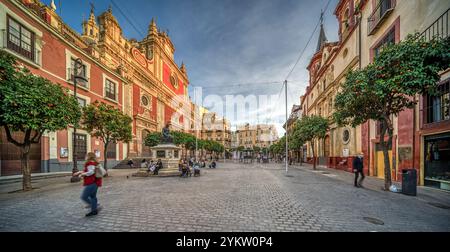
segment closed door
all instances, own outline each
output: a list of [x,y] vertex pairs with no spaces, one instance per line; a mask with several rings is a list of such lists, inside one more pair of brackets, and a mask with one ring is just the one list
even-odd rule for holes
[[[377,177],[381,179],[384,179],[385,177],[385,170],[384,155],[382,151],[378,151],[376,155],[377,155]],[[390,167],[392,172],[393,165],[392,151],[389,151],[389,152]]]
[[[0,131],[0,148],[1,176],[19,175],[22,174],[21,167],[21,149],[13,144],[7,141],[6,131],[1,126]],[[32,173],[41,173],[41,143],[38,144],[33,144],[31,147],[29,156],[30,160],[29,162],[31,167]],[[18,140],[24,138],[24,134],[15,132],[11,134],[13,138]]]
[[328,135],[325,139],[324,144],[324,157],[330,157],[331,147],[330,137]]

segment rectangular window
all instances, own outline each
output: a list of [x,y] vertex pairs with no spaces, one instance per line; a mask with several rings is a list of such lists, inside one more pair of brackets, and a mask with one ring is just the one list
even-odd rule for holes
[[77,100],[79,104],[79,106],[83,108],[84,107],[86,107],[87,103],[87,101],[86,100],[79,97],[77,97]]
[[434,123],[442,121],[450,120],[450,80],[445,83],[439,86],[438,90],[437,95],[426,95],[426,103],[427,123]]
[[71,69],[69,82],[70,81],[73,82],[75,81],[75,76],[80,77],[82,78],[76,78],[77,84],[78,85],[86,88],[88,87],[87,76],[87,69],[86,65],[76,66],[76,59],[72,58],[71,59],[71,65],[70,69]]
[[374,54],[376,58],[382,51],[385,47],[391,44],[395,44],[395,28],[394,26],[388,33],[378,44],[374,49]]
[[116,84],[113,82],[107,79],[106,78],[105,85],[105,97],[106,97],[110,99],[115,101],[116,99]]
[[108,144],[107,153],[107,159],[116,159],[116,143],[110,143]]
[[87,151],[87,136],[82,134],[75,134],[76,148],[77,160],[80,161],[84,160],[86,159]]
[[8,49],[12,50],[17,53],[35,62],[35,55],[34,51],[35,47],[35,34],[25,27],[10,17],[8,15],[7,20],[7,27],[8,25],[7,34],[7,45]]

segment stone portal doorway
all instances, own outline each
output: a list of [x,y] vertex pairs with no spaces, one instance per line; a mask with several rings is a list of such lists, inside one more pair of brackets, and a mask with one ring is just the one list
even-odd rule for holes
[[146,130],[143,130],[142,133],[142,139],[141,141],[142,145],[142,149],[141,156],[144,157],[150,157],[151,155],[151,151],[150,147],[149,147],[145,145],[145,141],[146,137],[150,134],[150,131]]

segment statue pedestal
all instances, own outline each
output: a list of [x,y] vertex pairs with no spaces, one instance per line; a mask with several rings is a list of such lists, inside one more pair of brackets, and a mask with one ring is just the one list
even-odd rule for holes
[[[179,176],[182,174],[179,170],[178,165],[181,158],[181,153],[182,149],[174,144],[161,144],[150,149],[152,153],[151,157],[154,162],[161,160],[163,167],[158,173],[159,173],[158,177]],[[150,177],[154,174],[149,173],[147,169],[142,169],[137,173],[132,176],[139,177]]]

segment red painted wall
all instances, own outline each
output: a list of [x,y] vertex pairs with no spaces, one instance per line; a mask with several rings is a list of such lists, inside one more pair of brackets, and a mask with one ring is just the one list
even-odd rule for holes
[[[143,112],[140,111],[142,110],[140,106],[140,88],[138,85],[134,84],[133,87],[133,115],[134,117]],[[136,120],[133,120],[133,134],[137,135],[136,134]]]
[[170,122],[172,118],[172,116],[175,111],[175,110],[170,107],[171,106],[165,105],[164,104],[165,108],[164,110],[165,112],[165,123]]
[[175,94],[180,95],[184,94],[183,83],[182,81],[179,81],[179,85],[177,90],[172,84],[171,85],[170,78],[172,73],[170,67],[165,63],[163,63],[163,80],[164,84],[172,90]]

